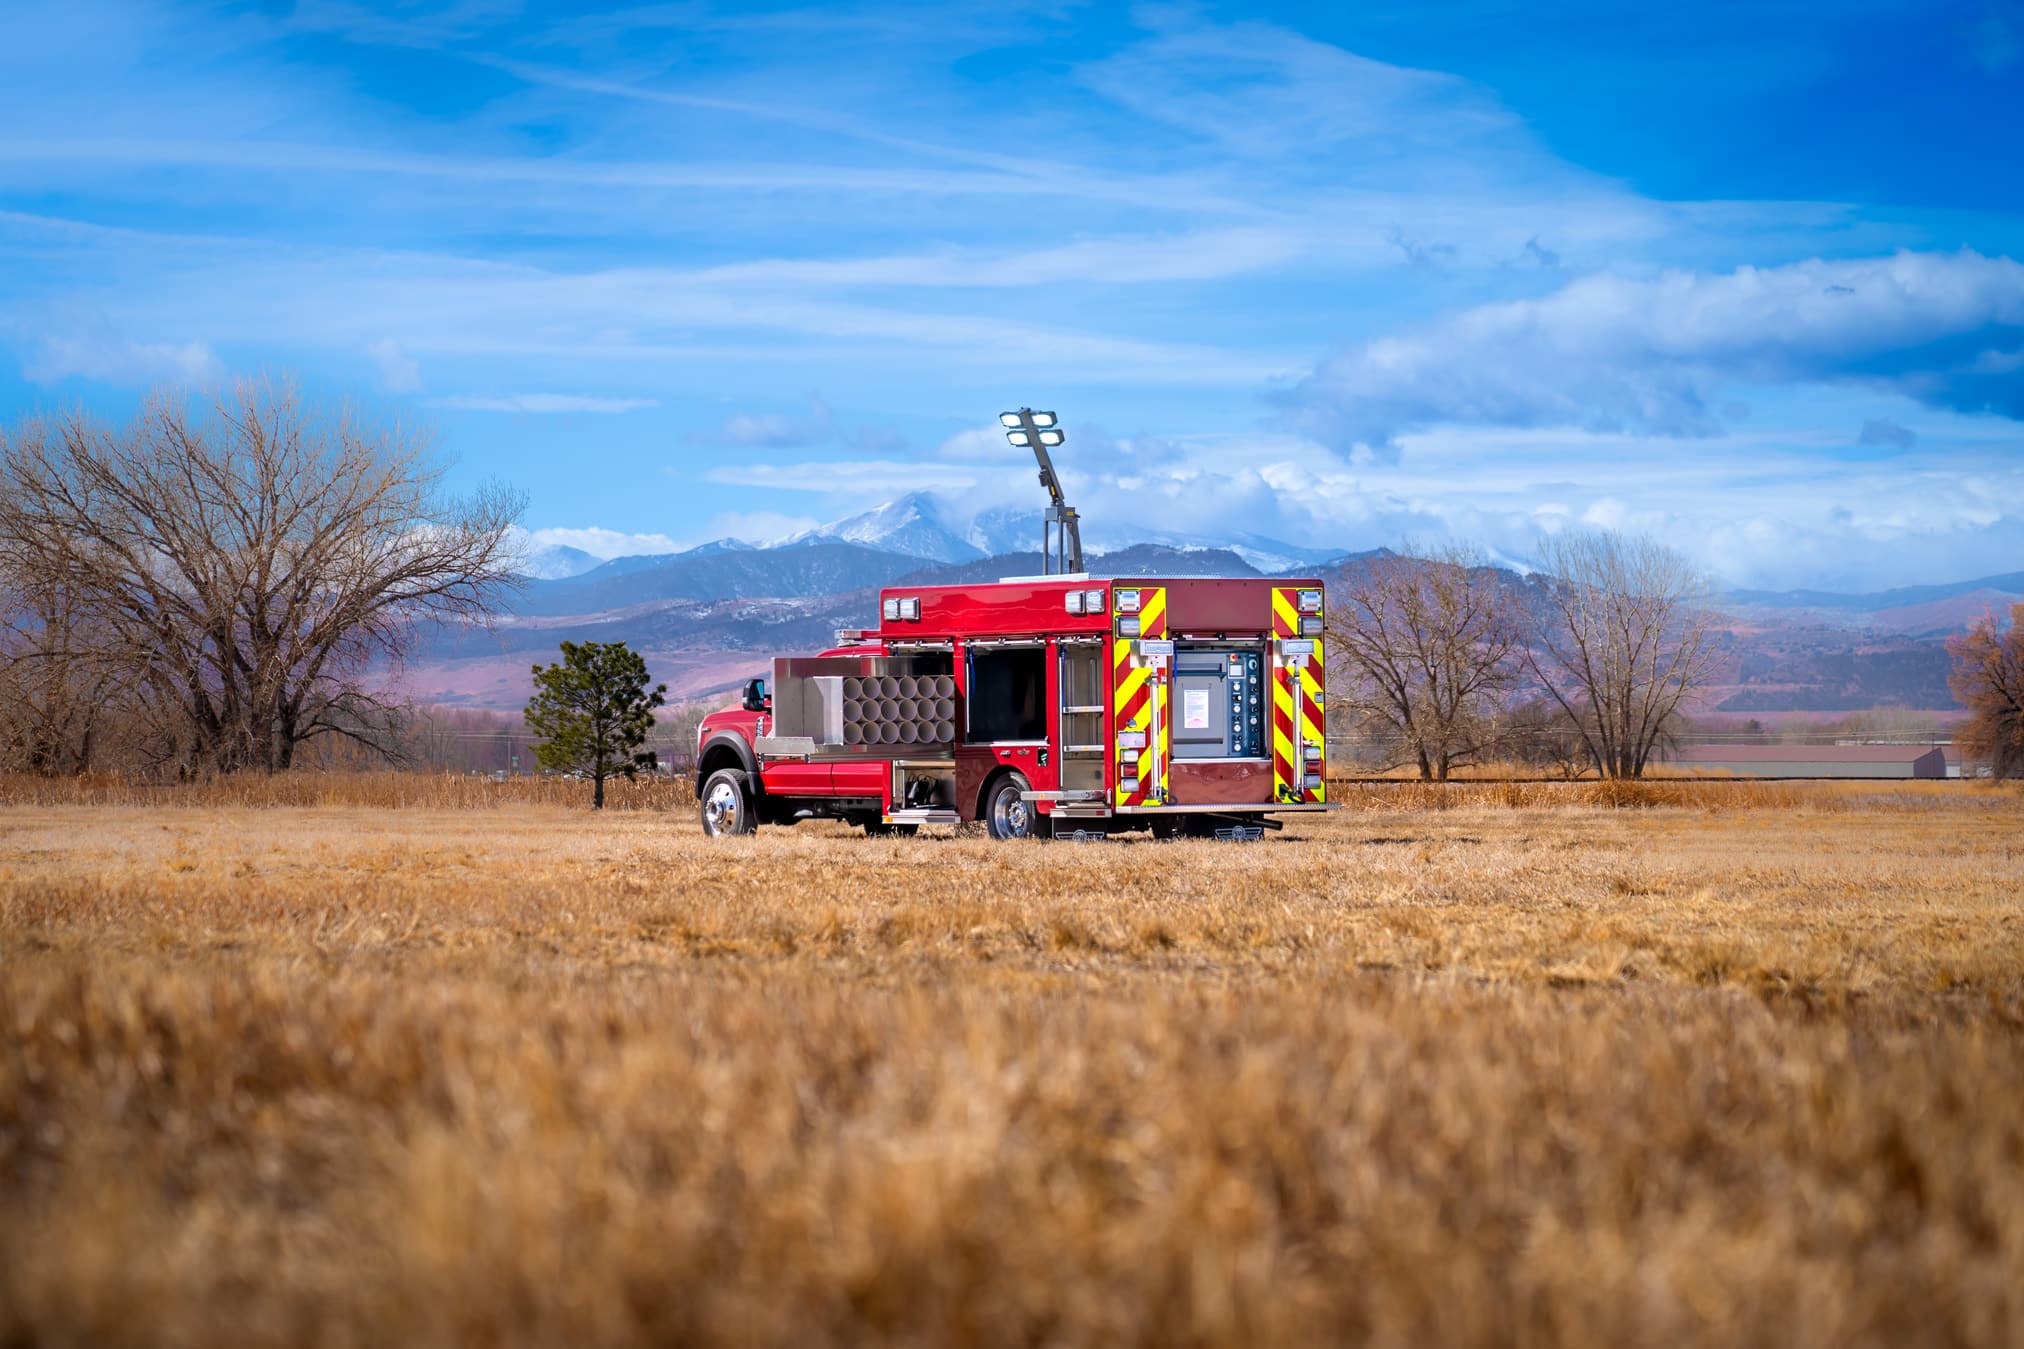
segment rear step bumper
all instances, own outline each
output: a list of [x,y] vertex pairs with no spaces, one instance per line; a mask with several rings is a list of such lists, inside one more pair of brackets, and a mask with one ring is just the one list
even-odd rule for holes
[[1334,803],[1302,803],[1264,802],[1126,807],[1111,806],[1105,803],[1105,793],[1098,790],[1029,790],[1021,792],[1022,800],[1054,802],[1056,816],[1075,818],[1118,815],[1237,814],[1241,813],[1318,812],[1334,809]]
[[1320,813],[1338,809],[1336,803],[1275,803],[1271,802],[1164,806],[1156,807],[1112,807],[1102,803],[1056,803],[1052,816],[1057,819],[1097,819],[1119,817],[1153,817],[1203,815],[1226,816],[1298,813]]

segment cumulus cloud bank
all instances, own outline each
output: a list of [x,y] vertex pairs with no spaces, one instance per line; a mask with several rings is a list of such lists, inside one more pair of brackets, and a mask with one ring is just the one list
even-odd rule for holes
[[1674,436],[1719,433],[1718,392],[1726,383],[1855,383],[1904,394],[1930,406],[2024,419],[2024,264],[1965,251],[1951,254],[1902,252],[1884,259],[1812,261],[1719,274],[1672,270],[1649,280],[1606,274],[1587,276],[1541,298],[1476,306],[1408,334],[1377,339],[1334,356],[1279,396],[1293,423],[1335,449],[1391,449],[1400,434],[1437,425],[1547,427]]

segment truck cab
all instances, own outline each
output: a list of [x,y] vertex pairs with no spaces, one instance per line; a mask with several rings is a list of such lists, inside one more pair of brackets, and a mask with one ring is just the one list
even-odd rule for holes
[[839,645],[816,656],[777,658],[770,677],[748,683],[740,706],[706,717],[699,731],[697,790],[705,830],[717,836],[810,818],[838,818],[881,834],[981,820],[998,839],[1142,829],[1165,835],[1255,831],[1283,813],[1326,809],[1321,582],[1315,579],[1103,577],[1077,573],[959,586],[889,587],[881,593],[879,626],[840,634]]

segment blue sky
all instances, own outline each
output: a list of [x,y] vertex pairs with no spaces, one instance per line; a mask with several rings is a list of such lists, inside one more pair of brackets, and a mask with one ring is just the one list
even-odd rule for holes
[[1071,433],[1062,471],[1096,539],[1237,529],[1342,549],[1454,536],[1521,558],[1543,533],[1590,522],[1658,534],[1736,584],[1874,587],[2024,568],[2024,7],[2016,3],[1263,6],[651,5],[596,14],[515,4],[157,6],[0,4],[0,419],[84,405],[124,416],[147,389],[278,371],[435,434],[462,485],[497,476],[527,489],[535,536],[616,555],[734,535],[766,539],[922,488],[961,511],[1038,502],[1030,469],[994,433],[1000,407],[1055,407]]

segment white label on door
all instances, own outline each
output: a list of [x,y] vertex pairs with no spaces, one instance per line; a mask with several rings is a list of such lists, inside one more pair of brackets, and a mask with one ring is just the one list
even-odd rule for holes
[[1209,703],[1209,692],[1205,689],[1190,688],[1183,691],[1183,728],[1189,730],[1206,729],[1210,726]]

